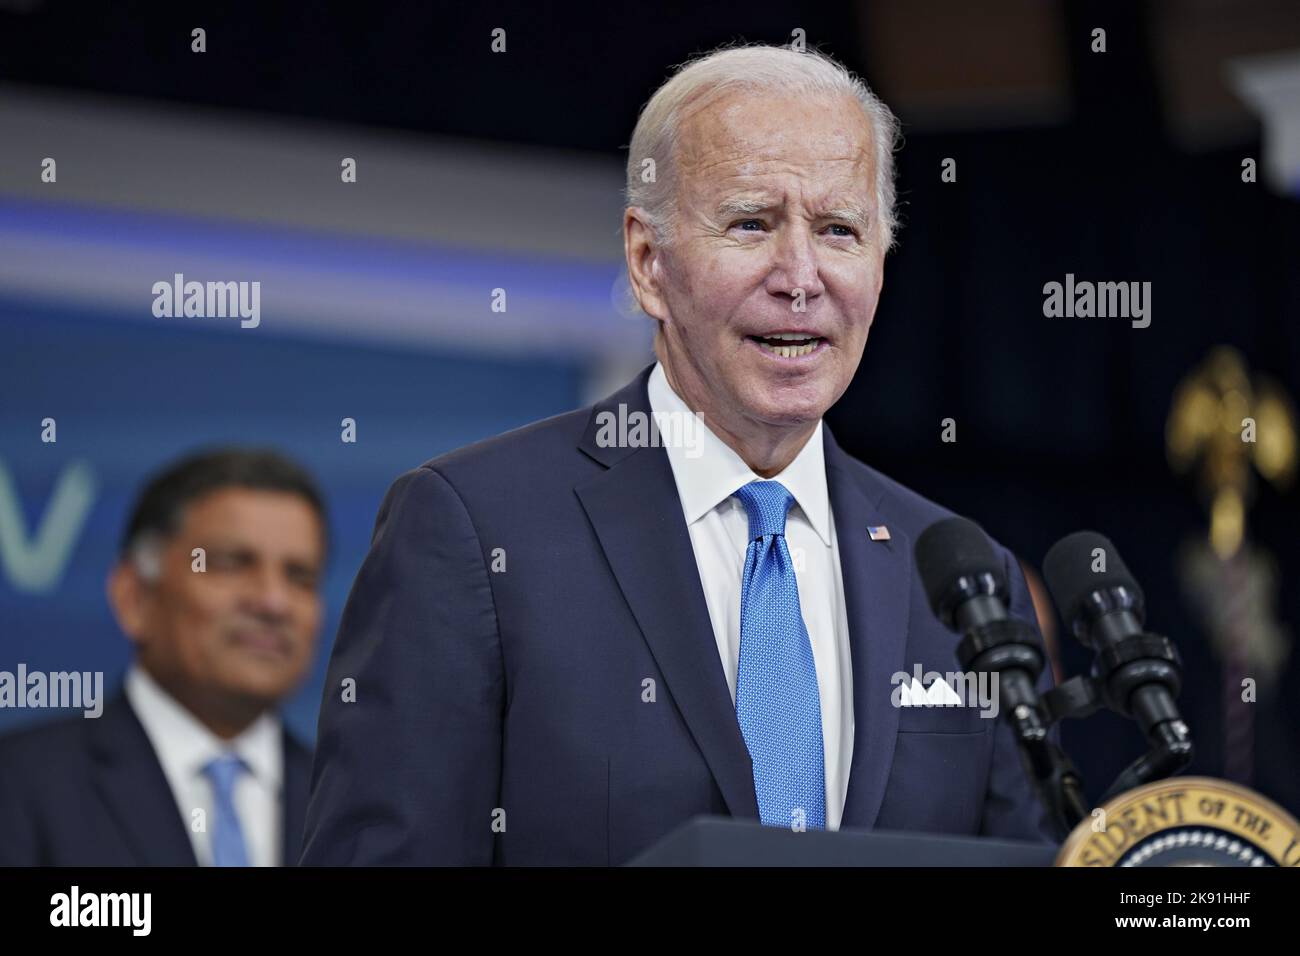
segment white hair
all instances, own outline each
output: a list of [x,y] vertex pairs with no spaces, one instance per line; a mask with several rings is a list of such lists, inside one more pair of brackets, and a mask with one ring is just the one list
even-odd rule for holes
[[[677,210],[674,162],[681,124],[687,109],[731,91],[770,92],[814,96],[849,95],[859,104],[872,128],[875,153],[875,195],[878,235],[886,251],[893,246],[896,224],[893,154],[901,134],[897,118],[860,78],[832,58],[817,51],[799,52],[784,46],[746,45],[725,47],[693,59],[682,65],[668,81],[661,85],[641,111],[629,146],[625,206],[644,208],[659,243],[671,243]],[[644,175],[647,159],[653,160],[653,177]]]
[[161,576],[163,543],[159,535],[152,533],[143,533],[131,544],[127,556],[139,576],[147,582],[156,583]]

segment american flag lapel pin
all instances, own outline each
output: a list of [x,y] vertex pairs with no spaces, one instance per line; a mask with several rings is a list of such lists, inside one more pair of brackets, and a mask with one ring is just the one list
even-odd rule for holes
[[886,541],[890,540],[890,534],[888,528],[883,526],[868,526],[867,529],[869,536],[872,541]]

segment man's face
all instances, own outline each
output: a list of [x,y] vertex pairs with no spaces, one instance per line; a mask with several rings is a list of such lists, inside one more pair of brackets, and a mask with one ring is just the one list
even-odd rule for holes
[[655,267],[662,293],[646,310],[664,321],[661,355],[672,381],[710,419],[732,433],[814,422],[845,392],[861,359],[882,286],[884,250],[879,236],[874,187],[875,168],[871,125],[852,98],[815,99],[741,92],[726,96],[687,117],[678,143],[676,236]]
[[[115,602],[123,627],[137,645],[141,661],[163,685],[218,700],[271,706],[299,684],[311,662],[322,611],[318,587],[323,561],[323,530],[315,511],[305,499],[289,493],[233,487],[217,490],[191,503],[184,511],[181,528],[161,546],[161,574],[152,582],[141,579],[133,568],[124,565],[117,574],[134,575],[126,602]],[[205,550],[206,571],[193,571],[194,548]]]

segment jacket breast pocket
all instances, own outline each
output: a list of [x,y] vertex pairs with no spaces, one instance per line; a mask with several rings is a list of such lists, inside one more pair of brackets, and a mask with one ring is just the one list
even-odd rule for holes
[[900,708],[898,733],[967,734],[980,734],[990,729],[996,717],[980,717],[980,708],[967,706],[914,706]]

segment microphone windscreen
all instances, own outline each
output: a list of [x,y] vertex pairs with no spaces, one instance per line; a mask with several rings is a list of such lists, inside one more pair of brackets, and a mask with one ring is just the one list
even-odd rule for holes
[[1137,594],[1139,608],[1145,605],[1140,587],[1130,573],[1112,542],[1101,534],[1091,531],[1079,531],[1062,538],[1046,554],[1043,564],[1043,576],[1049,591],[1067,626],[1073,627],[1085,600],[1091,592],[1115,586],[1122,586]]
[[938,521],[929,527],[918,537],[914,550],[916,564],[932,610],[940,618],[945,617],[941,603],[959,577],[988,573],[995,579],[999,595],[1008,593],[1004,564],[997,556],[990,541],[978,524],[965,518],[955,517]]

